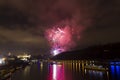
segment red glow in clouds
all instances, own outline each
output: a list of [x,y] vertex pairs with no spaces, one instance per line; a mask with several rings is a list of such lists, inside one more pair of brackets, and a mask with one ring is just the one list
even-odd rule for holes
[[66,51],[75,46],[75,43],[73,39],[76,39],[74,38],[73,38],[76,32],[80,31],[78,30],[79,31],[75,31],[75,29],[67,25],[63,27],[54,27],[46,30],[46,36],[52,48],[52,52],[50,52],[54,54],[52,55],[56,55],[62,52]]

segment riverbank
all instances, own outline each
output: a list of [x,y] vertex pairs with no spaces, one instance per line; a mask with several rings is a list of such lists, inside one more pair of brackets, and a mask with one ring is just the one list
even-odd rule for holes
[[0,80],[5,80],[11,76],[12,74],[13,73],[17,70],[24,68],[29,64],[25,63],[21,64],[17,65],[19,64],[9,65],[0,66]]

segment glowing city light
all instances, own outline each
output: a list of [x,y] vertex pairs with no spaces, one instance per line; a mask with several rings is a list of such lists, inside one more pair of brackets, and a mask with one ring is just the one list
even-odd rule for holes
[[53,51],[54,55],[60,54],[59,53],[59,51],[57,50],[55,50]]
[[1,58],[0,60],[0,64],[2,64],[3,60]]
[[5,62],[6,58],[0,58],[0,65],[5,64]]

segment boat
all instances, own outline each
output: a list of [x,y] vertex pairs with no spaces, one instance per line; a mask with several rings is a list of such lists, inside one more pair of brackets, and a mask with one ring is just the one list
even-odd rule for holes
[[92,65],[86,65],[84,68],[88,70],[92,70],[103,71],[107,71],[109,69],[107,68],[102,66]]

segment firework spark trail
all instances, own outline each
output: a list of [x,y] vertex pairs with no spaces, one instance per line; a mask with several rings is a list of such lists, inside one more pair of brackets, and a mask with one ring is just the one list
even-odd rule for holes
[[[52,55],[55,55],[62,52],[67,51],[71,48],[75,46],[76,44],[74,40],[75,38],[76,40],[75,36],[78,37],[79,35],[78,31],[79,33],[80,31],[80,30],[76,28],[78,27],[71,27],[70,25],[66,25],[62,27],[56,27],[50,28],[46,30],[46,36],[52,49],[51,50],[53,51],[50,51],[54,54]],[[80,38],[76,39],[79,40],[79,39]]]

